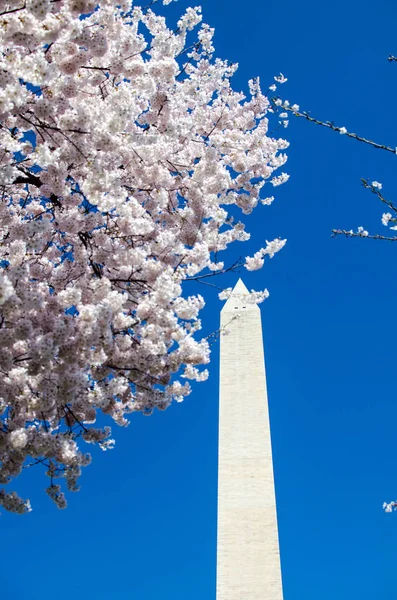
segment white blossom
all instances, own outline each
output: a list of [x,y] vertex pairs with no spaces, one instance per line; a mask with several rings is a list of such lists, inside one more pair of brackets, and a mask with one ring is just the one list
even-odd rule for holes
[[221,291],[218,295],[218,296],[220,300],[225,300],[229,299],[233,289],[232,286]]
[[251,257],[246,257],[246,259],[245,266],[248,271],[251,271],[260,269],[264,265],[264,261],[262,251],[258,251]]
[[266,241],[266,247],[262,248],[258,251],[251,257],[246,257],[245,268],[249,271],[257,270],[263,267],[264,262],[264,258],[267,254],[271,258],[279,251],[283,248],[287,240],[282,240],[278,238],[270,242]]
[[396,510],[397,510],[397,502],[395,501],[388,503],[384,502],[383,505],[383,509],[384,509],[386,513],[390,513]]
[[267,289],[266,289],[262,291],[257,291],[251,290],[251,291],[247,298],[247,302],[253,304],[259,304],[269,297],[269,293]]
[[367,237],[369,234],[370,233],[361,226],[359,226],[357,232],[361,237]]
[[382,184],[376,181],[373,181],[371,185],[372,185],[372,187],[379,190],[379,191],[382,190]]
[[3,275],[0,271],[0,305],[3,305],[6,301],[10,299],[14,293],[14,288],[12,283],[8,277],[7,275]]
[[270,196],[260,200],[263,205],[271,205],[275,199],[274,196]]
[[278,176],[276,176],[271,179],[271,182],[274,187],[281,185],[287,181],[288,181],[289,177],[289,175],[285,173],[282,173]]
[[388,226],[389,223],[392,218],[392,214],[388,212],[382,214],[382,220],[381,218],[382,223],[384,226]]
[[33,509],[31,509],[30,501],[21,499],[15,492],[8,493],[0,489],[0,506],[11,512],[19,514],[24,514],[29,512]]
[[279,83],[282,84],[288,81],[288,80],[281,72],[280,75],[274,77],[274,80]]
[[10,433],[9,436],[10,443],[13,448],[19,450],[24,449],[28,441],[28,437],[26,431],[22,428],[18,428]]

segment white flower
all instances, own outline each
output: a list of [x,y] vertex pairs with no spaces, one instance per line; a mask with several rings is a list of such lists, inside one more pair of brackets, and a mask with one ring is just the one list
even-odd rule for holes
[[251,291],[247,298],[247,302],[253,304],[259,304],[269,297],[269,293],[267,289],[266,289],[262,291],[257,291],[251,290]]
[[9,434],[9,439],[11,444],[14,449],[19,450],[24,449],[28,441],[28,437],[26,432],[24,428],[20,428],[13,431]]
[[[111,450],[114,448],[115,444],[116,443],[114,439],[109,439],[99,443],[99,447],[104,451]],[[173,0],[169,0],[171,1]]]
[[371,185],[372,185],[373,188],[380,190],[382,190],[382,184],[376,181],[373,181]]
[[0,491],[0,506],[3,506],[7,510],[19,514],[24,514],[30,512],[31,510],[30,500],[23,500],[14,492],[7,493],[2,488]]
[[367,237],[369,235],[368,231],[367,231],[361,226],[359,226],[357,232],[361,237]]
[[347,129],[344,127],[340,127],[339,129],[339,133],[341,134],[345,134],[347,133]]
[[192,380],[195,380],[199,382],[201,381],[205,381],[208,379],[209,373],[207,369],[200,371],[195,367],[191,365],[187,365],[182,376],[184,378]]
[[264,256],[267,255],[271,258],[279,251],[283,248],[286,243],[286,239],[283,240],[278,238],[270,242],[266,241],[266,248],[262,248],[251,257],[246,257],[245,268],[249,271],[257,270],[263,267],[264,261]]
[[288,180],[290,176],[289,175],[285,173],[282,173],[278,176],[276,176],[271,179],[271,182],[274,187],[281,185],[287,181],[289,181]]
[[7,275],[4,275],[0,274],[0,305],[3,305],[7,300],[11,298],[14,293],[14,288],[10,280]]
[[246,257],[245,268],[249,271],[257,270],[263,267],[264,261],[262,251],[259,251],[255,253],[253,257]]
[[384,226],[388,226],[389,221],[392,219],[392,214],[390,213],[383,213],[382,218],[382,223]]
[[397,509],[397,502],[394,501],[389,503],[384,502],[383,505],[383,509],[386,511],[384,512],[390,513]]
[[274,77],[274,80],[279,83],[282,84],[288,81],[288,80],[281,72],[280,75]]
[[208,264],[208,268],[212,271],[221,271],[224,267],[224,262],[220,262],[214,263],[215,262],[211,262]]
[[232,292],[233,287],[230,287],[225,289],[218,294],[219,299],[222,300],[228,300]]

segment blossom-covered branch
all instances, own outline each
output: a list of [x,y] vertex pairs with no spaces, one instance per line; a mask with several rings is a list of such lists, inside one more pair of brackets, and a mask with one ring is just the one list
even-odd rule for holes
[[[188,282],[228,271],[218,257],[231,243],[249,240],[243,221],[236,218],[236,207],[244,216],[274,197],[260,198],[263,185],[277,187],[289,177],[276,171],[285,164],[287,141],[269,134],[270,102],[255,79],[249,82],[249,97],[232,89],[231,80],[237,66],[213,57],[213,30],[202,21],[200,8],[188,8],[173,31],[148,5],[142,9],[127,0],[56,0],[30,0],[23,4],[14,0],[0,0],[0,224],[0,484],[8,485],[30,464],[44,465],[50,482],[47,493],[61,509],[67,505],[61,482],[75,492],[81,469],[91,461],[85,445],[94,444],[105,450],[113,446],[110,427],[99,427],[96,420],[101,413],[120,425],[128,425],[127,414],[139,411],[148,415],[186,397],[190,391],[189,380],[205,380],[210,352],[208,339],[199,337],[204,297],[190,294]],[[0,490],[0,506],[23,514],[31,505],[5,489]],[[277,239],[245,263],[247,268],[262,266],[264,254],[273,255],[281,246]],[[266,291],[251,292],[250,301],[261,302],[268,295]]]

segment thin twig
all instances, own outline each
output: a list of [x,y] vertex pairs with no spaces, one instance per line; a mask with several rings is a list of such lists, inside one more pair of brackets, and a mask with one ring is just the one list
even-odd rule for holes
[[393,241],[391,242],[397,241],[397,237],[391,237],[379,235],[363,235],[362,233],[345,230],[337,229],[332,229],[332,237],[336,237],[338,235],[343,235],[349,238],[357,237],[369,239],[381,240],[388,241]]
[[361,179],[362,185],[367,189],[369,189],[385,204],[392,210],[396,213],[397,213],[397,207],[390,201],[384,198],[379,188],[374,186],[373,184],[368,183],[368,181],[362,178]]
[[243,266],[243,262],[241,258],[240,258],[232,265],[231,266],[221,270],[216,271],[206,274],[190,277],[189,277],[184,280],[189,281],[194,281],[206,278],[215,276],[220,275],[225,273],[239,268]]
[[397,155],[397,147],[392,148],[392,147],[372,141],[356,134],[351,132],[345,131],[345,128],[336,126],[331,122],[328,121],[324,122],[309,115],[311,114],[304,111],[298,111],[293,109],[289,106],[282,105],[278,106],[275,103],[277,99],[273,97],[272,101],[275,107],[287,111],[292,112],[294,116],[298,117],[303,118],[318,125],[328,128],[343,134],[358,141],[365,143],[374,147],[378,149],[382,149]]

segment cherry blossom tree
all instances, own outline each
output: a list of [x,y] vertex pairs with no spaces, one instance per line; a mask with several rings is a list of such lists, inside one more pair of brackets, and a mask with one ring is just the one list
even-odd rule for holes
[[[91,462],[85,444],[95,444],[105,450],[113,446],[110,427],[97,425],[100,414],[125,427],[128,414],[139,411],[147,415],[184,399],[190,392],[189,380],[206,380],[210,352],[208,340],[200,336],[203,296],[189,293],[189,281],[228,271],[218,256],[232,243],[250,238],[238,213],[248,214],[260,204],[270,204],[274,197],[260,198],[263,184],[281,185],[289,176],[273,173],[286,162],[287,142],[268,132],[271,105],[258,80],[249,81],[249,98],[233,90],[230,82],[237,66],[213,57],[213,29],[201,22],[201,8],[188,8],[172,31],[149,6],[143,9],[123,0],[0,0],[0,128],[1,148],[0,171],[0,485],[0,506],[20,514],[30,510],[30,503],[5,487],[31,465],[43,464],[50,481],[46,492],[61,509],[66,506],[64,487],[76,492],[81,468]],[[286,242],[277,238],[244,262],[248,271],[262,267],[265,256],[272,257]],[[260,302],[267,297],[267,291],[251,292],[250,302]]]

